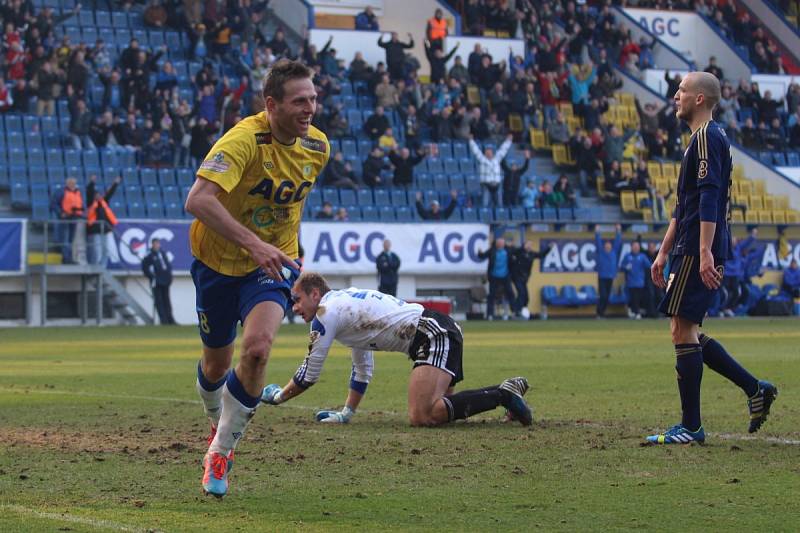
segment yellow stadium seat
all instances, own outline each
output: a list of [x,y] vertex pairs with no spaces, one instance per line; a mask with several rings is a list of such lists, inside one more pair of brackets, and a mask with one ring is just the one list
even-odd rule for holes
[[659,162],[655,161],[648,161],[647,166],[648,172],[651,178],[656,179],[661,178],[662,174],[662,166]]
[[635,107],[635,99],[633,93],[628,93],[622,92],[618,93],[619,97],[619,101],[623,104],[627,106]]
[[774,205],[775,209],[790,210],[789,203],[789,197],[785,195],[779,195],[774,197]]
[[523,131],[523,123],[522,119],[520,115],[516,113],[511,113],[509,116],[509,130],[513,133],[519,133]]
[[643,209],[641,212],[643,217],[643,221],[648,222],[654,221],[653,220],[653,213],[651,209],[647,208],[648,209]]
[[676,183],[678,174],[675,163],[668,162],[664,162],[662,165],[662,176],[667,179],[672,183]]
[[772,211],[772,222],[776,224],[786,224],[786,219],[785,212],[783,211]]
[[764,209],[764,201],[763,196],[756,194],[750,194],[749,197],[748,204],[750,209],[759,210]]
[[745,177],[744,174],[744,170],[743,165],[739,164],[735,164],[733,168],[733,173],[734,179],[742,179]]
[[624,213],[632,213],[637,211],[635,201],[635,197],[633,191],[622,191],[620,194],[620,202],[621,208]]
[[744,223],[744,217],[741,211],[742,210],[735,210],[731,212],[731,221],[734,223]]
[[757,212],[752,210],[748,209],[745,214],[745,222],[748,223],[755,223],[759,222]]
[[542,150],[546,149],[547,145],[546,138],[544,130],[538,129],[532,127],[529,130],[532,146],[536,150]]
[[759,179],[760,180],[752,180],[753,186],[754,184],[754,189],[755,193],[760,195],[764,195],[767,193],[766,189],[766,185],[764,181]]
[[771,223],[773,222],[771,214],[769,211],[761,210],[756,212],[759,224],[760,223]]
[[467,90],[467,96],[468,102],[472,105],[480,105],[480,92],[478,87],[474,85],[468,85]]
[[497,33],[497,37],[506,39],[510,38],[510,36],[509,32],[505,31],[498,31]]
[[754,193],[754,190],[752,182],[748,180],[739,182],[739,193],[743,195],[749,195]]
[[649,210],[649,208],[643,207],[643,201],[649,200],[649,195],[648,191],[644,190],[636,190],[635,193],[635,198],[636,206],[637,210]]
[[784,210],[786,223],[796,224],[800,222],[800,215],[797,211],[791,210]]
[[566,165],[568,162],[567,149],[566,145],[562,144],[552,144],[552,152],[553,160],[556,165]]
[[763,197],[764,201],[764,209],[771,211],[775,210],[775,197],[771,195],[768,194]]
[[494,30],[484,29],[483,32],[483,36],[486,37],[497,37],[497,32]]
[[628,161],[623,161],[621,164],[621,168],[623,175],[626,171],[627,172],[632,176],[634,175],[634,171],[633,167],[632,162]]

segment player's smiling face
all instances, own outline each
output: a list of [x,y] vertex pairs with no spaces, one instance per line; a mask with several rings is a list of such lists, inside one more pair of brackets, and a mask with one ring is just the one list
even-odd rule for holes
[[284,85],[284,96],[281,102],[270,98],[267,106],[273,130],[277,130],[279,141],[291,143],[295,137],[305,137],[308,133],[311,122],[316,110],[317,93],[310,78],[288,80]]

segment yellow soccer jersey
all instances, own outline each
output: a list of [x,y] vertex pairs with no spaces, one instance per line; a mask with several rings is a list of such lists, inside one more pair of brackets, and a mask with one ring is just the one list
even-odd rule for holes
[[[326,135],[311,125],[307,138],[298,138],[292,146],[283,145],[273,138],[266,113],[262,112],[242,120],[217,141],[199,168],[197,175],[219,185],[224,191],[217,198],[235,219],[258,235],[262,240],[277,247],[292,258],[298,257],[298,234],[305,198],[327,162],[330,150]],[[233,276],[244,276],[258,267],[247,251],[226,239],[196,219],[189,230],[192,254],[210,268],[222,274]]]

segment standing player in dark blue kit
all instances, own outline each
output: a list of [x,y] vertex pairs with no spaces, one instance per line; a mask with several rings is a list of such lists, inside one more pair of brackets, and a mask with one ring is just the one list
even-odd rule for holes
[[[651,275],[655,285],[667,291],[658,309],[671,317],[671,331],[677,359],[676,365],[683,420],[663,433],[647,437],[648,442],[654,444],[685,444],[706,441],[700,415],[700,390],[704,363],[740,387],[747,394],[750,417],[749,433],[756,432],[765,421],[778,392],[775,386],[765,381],[759,381],[733,359],[717,341],[699,332],[704,317],[722,280],[725,262],[730,256],[730,235],[728,227],[728,212],[732,164],[729,142],[723,129],[712,121],[712,111],[720,99],[720,85],[716,77],[706,72],[691,72],[683,79],[675,96],[678,118],[686,122],[692,131],[691,140],[682,160],[678,186],[677,204],[659,252],[651,268]],[[672,256],[668,281],[664,280],[664,268],[671,250]]]

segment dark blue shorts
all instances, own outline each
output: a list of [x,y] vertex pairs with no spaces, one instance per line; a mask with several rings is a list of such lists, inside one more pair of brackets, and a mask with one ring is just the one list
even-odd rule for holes
[[216,348],[227,346],[235,340],[237,323],[244,323],[246,317],[256,304],[267,301],[277,302],[285,311],[291,301],[290,290],[300,271],[284,269],[285,278],[278,282],[266,276],[261,268],[245,276],[239,277],[223,275],[211,269],[195,258],[191,267],[191,273],[196,289],[196,307],[199,323],[200,336],[205,346]]
[[699,256],[672,256],[666,294],[658,306],[660,311],[668,316],[679,316],[700,326],[708,310],[713,304],[717,290],[708,289],[703,283],[699,273]]

